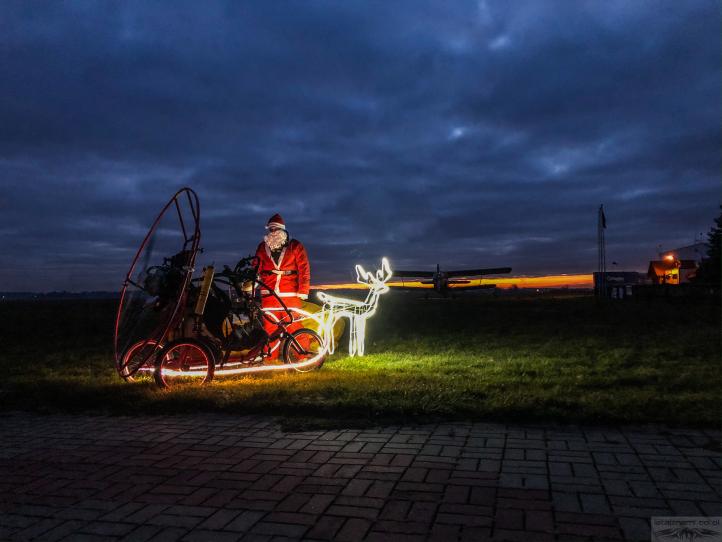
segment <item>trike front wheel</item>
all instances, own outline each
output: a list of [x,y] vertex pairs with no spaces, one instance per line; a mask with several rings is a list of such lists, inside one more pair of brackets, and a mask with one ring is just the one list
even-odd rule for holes
[[324,344],[319,334],[312,330],[307,328],[303,328],[294,332],[284,340],[282,354],[284,363],[288,364],[292,364],[294,369],[299,372],[308,372],[320,368],[324,362],[326,353]]

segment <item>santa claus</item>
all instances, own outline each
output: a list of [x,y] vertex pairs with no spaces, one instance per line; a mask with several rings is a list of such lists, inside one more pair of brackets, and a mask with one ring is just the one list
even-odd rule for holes
[[[308,298],[310,283],[310,267],[306,250],[300,241],[290,238],[283,220],[280,214],[274,214],[266,224],[267,233],[255,252],[259,262],[259,277],[266,287],[260,287],[262,308],[273,317],[280,319],[287,316],[278,298],[289,308],[301,308],[303,300]],[[264,318],[264,327],[269,335],[276,330],[276,325]],[[278,357],[279,350],[278,340],[271,344],[272,358]],[[288,328],[291,332],[298,328],[300,324],[291,324]]]

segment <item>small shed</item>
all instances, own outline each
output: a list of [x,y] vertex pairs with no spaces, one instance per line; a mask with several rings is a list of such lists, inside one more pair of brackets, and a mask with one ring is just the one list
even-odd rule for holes
[[644,281],[644,274],[631,271],[609,271],[604,273],[596,272],[593,274],[595,293],[596,297],[601,297],[613,299],[625,299],[632,296],[633,286],[640,284]]

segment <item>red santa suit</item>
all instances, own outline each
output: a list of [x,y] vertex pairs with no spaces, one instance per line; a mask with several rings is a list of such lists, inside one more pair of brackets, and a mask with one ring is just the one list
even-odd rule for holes
[[[261,302],[263,308],[280,319],[287,316],[280,303],[279,297],[288,308],[302,307],[302,301],[308,297],[310,286],[310,267],[306,251],[302,243],[295,239],[291,239],[281,249],[276,260],[271,249],[264,240],[259,245],[256,252],[256,256],[259,261],[259,278],[268,288],[260,287]],[[270,218],[266,227],[271,230],[275,228],[285,230],[285,225],[280,215],[277,214]],[[267,333],[272,334],[277,328],[273,323],[264,318],[264,327]],[[273,359],[279,355],[279,345],[276,341],[271,344]],[[300,327],[298,322],[286,327],[291,332]],[[270,290],[275,291],[275,297]]]

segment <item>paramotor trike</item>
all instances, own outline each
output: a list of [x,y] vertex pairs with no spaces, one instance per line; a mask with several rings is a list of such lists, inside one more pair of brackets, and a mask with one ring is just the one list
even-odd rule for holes
[[[298,321],[310,318],[320,325],[321,317],[299,309],[291,309],[259,278],[255,258],[244,258],[232,269],[227,267],[217,274],[211,265],[205,268],[200,278],[192,279],[200,238],[200,213],[198,199],[192,189],[184,188],[175,194],[157,217],[143,241],[126,275],[116,320],[115,335],[116,368],[123,379],[132,380],[140,375],[153,375],[157,384],[163,387],[189,380],[210,382],[216,374],[238,374],[288,369],[305,372],[322,366],[327,350],[326,343],[315,330],[299,327]],[[277,310],[263,310],[257,292],[262,288],[275,296],[279,306]],[[272,322],[270,334],[264,328],[263,321]]]

